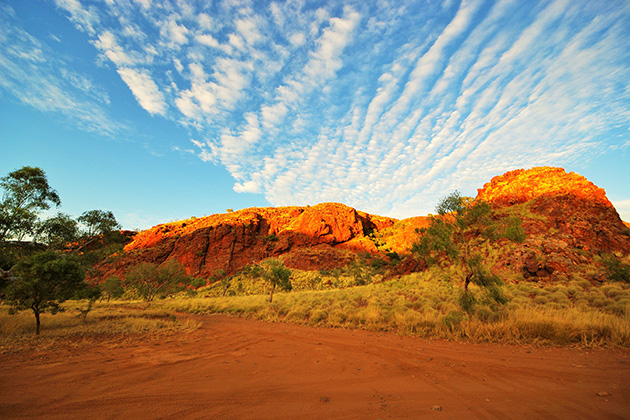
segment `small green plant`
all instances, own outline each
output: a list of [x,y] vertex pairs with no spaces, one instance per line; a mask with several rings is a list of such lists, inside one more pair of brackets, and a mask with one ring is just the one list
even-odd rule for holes
[[508,239],[515,242],[520,243],[524,242],[526,238],[525,232],[522,226],[521,219],[516,216],[512,216],[507,219],[507,223],[503,232],[503,236]]
[[278,241],[279,239],[277,235],[272,233],[268,235],[263,238],[263,243],[265,244],[274,243]]
[[602,259],[602,263],[603,263],[607,273],[608,278],[613,281],[623,282],[630,283],[630,266],[624,264],[615,257],[613,256],[607,256]]
[[87,316],[92,309],[96,301],[101,298],[102,294],[102,288],[98,285],[93,285],[80,289],[75,295],[76,299],[87,299],[87,305],[83,308],[78,308],[80,313],[79,316],[85,323]]

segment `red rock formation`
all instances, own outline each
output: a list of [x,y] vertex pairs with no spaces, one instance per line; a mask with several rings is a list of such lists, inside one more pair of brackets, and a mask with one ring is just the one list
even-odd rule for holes
[[520,265],[526,276],[541,277],[570,273],[574,266],[590,261],[584,254],[588,255],[617,252],[624,254],[630,253],[630,239],[624,232],[625,226],[614,207],[607,198],[604,190],[596,186],[581,175],[572,172],[567,173],[561,168],[538,167],[527,170],[516,170],[494,178],[478,191],[477,199],[482,199],[488,202],[496,209],[506,209],[512,206],[522,204],[527,206],[516,212],[521,216],[528,238],[521,250],[505,256],[504,263],[514,267]]
[[572,195],[577,199],[581,199],[591,202],[596,202],[608,207],[613,207],[607,198],[604,190],[596,186],[584,177],[574,172],[566,173],[564,169],[551,167],[535,167],[527,170],[522,169],[511,171],[499,176],[494,177],[491,181],[478,190],[477,198],[501,206],[523,203],[544,196],[552,196]]
[[208,277],[220,269],[229,274],[248,264],[255,263],[270,257],[283,256],[286,266],[303,269],[332,268],[346,265],[358,252],[378,253],[377,246],[367,237],[372,231],[391,226],[395,223],[395,219],[373,216],[338,203],[324,203],[310,207],[252,208],[226,214],[220,214],[159,225],[137,234],[133,241],[126,246],[124,256],[114,262],[105,263],[98,267],[93,277],[105,278],[112,274],[123,276],[127,268],[141,262],[150,262],[160,264],[167,260],[176,259],[184,265],[191,276]]
[[[91,277],[102,280],[113,273],[123,277],[127,268],[142,262],[162,263],[175,258],[184,265],[190,275],[208,278],[220,269],[230,274],[249,264],[271,257],[281,256],[287,266],[307,270],[344,266],[359,254],[367,253],[386,259],[387,252],[397,252],[403,259],[398,274],[422,268],[422,262],[411,258],[404,258],[417,238],[419,229],[428,225],[428,218],[419,216],[398,221],[391,218],[371,215],[337,203],[325,203],[308,207],[251,208],[229,213],[162,224],[137,234],[132,242],[125,247],[125,253],[98,266]],[[597,187],[580,175],[557,168],[543,167],[512,171],[494,178],[478,191],[477,198],[488,201],[498,212],[520,215],[528,238],[525,243],[502,258],[499,269],[521,269],[527,276],[542,277],[570,272],[572,266],[585,262],[583,253],[619,252],[630,254],[630,240],[627,226],[623,223],[602,189]]]

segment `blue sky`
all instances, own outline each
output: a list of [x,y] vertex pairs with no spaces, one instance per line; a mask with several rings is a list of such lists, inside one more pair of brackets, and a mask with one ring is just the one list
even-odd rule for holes
[[605,190],[625,221],[630,215],[630,1],[554,1],[294,1],[0,0],[0,171],[3,175],[24,165],[43,167],[62,200],[61,210],[74,216],[91,209],[111,209],[125,228],[146,228],[158,223],[255,206],[303,205],[335,200],[365,211],[399,218],[428,214],[440,198],[456,189],[472,197],[490,179],[509,170],[542,165],[558,166],[580,173]]

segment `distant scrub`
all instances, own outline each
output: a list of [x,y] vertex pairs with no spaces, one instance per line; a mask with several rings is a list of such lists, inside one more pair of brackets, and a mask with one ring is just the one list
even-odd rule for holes
[[273,322],[282,321],[301,324],[342,328],[356,328],[424,337],[484,342],[523,343],[599,346],[603,345],[630,346],[630,284],[618,283],[595,287],[591,286],[583,288],[581,284],[573,282],[564,285],[508,284],[504,292],[509,302],[505,305],[494,305],[491,300],[478,302],[470,312],[462,311],[458,289],[447,280],[436,281],[435,276],[440,270],[432,269],[427,272],[413,274],[381,283],[343,289],[324,290],[278,293],[272,305],[266,304],[264,295],[217,298],[173,299],[160,302],[165,308],[201,313],[207,312],[236,314]]

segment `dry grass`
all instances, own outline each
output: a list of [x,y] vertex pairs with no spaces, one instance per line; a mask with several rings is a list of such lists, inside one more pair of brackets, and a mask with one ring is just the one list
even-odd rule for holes
[[[461,286],[450,281],[460,275],[455,267],[443,267],[385,282],[352,287],[280,293],[275,294],[273,303],[269,303],[267,294],[220,297],[188,297],[184,295],[154,302],[148,308],[146,303],[137,301],[98,302],[84,323],[77,315],[86,302],[70,302],[66,304],[66,312],[55,315],[44,314],[42,318],[42,335],[34,338],[34,318],[30,311],[8,316],[8,308],[0,306],[0,351],[11,351],[27,346],[42,348],[62,345],[74,345],[103,339],[121,343],[128,339],[189,331],[199,328],[199,322],[175,314],[181,312],[200,314],[209,313],[225,313],[273,322],[285,322],[305,325],[385,331],[425,338],[520,344],[598,346],[630,346],[630,283],[612,283],[597,285],[578,277],[561,284],[545,285],[525,282],[510,284],[504,288],[509,301],[506,305],[500,306],[484,300],[481,291],[472,286],[478,302],[470,313],[463,312],[458,303]],[[304,275],[304,286],[311,280]],[[312,284],[320,285],[319,279]]]
[[136,301],[98,302],[84,320],[80,317],[80,310],[88,304],[84,301],[69,301],[64,304],[65,311],[54,315],[46,313],[41,315],[41,336],[35,336],[35,320],[32,312],[24,311],[14,315],[9,315],[7,306],[0,306],[0,352],[11,352],[28,348],[39,349],[49,349],[61,346],[78,346],[95,342],[107,341],[111,344],[121,343],[139,337],[160,337],[166,334],[176,333],[196,330],[200,325],[199,321],[176,316],[174,312],[159,308],[147,307],[146,303]]
[[562,285],[539,285],[531,283],[506,285],[507,305],[499,306],[483,301],[480,291],[476,290],[478,302],[471,313],[464,313],[457,302],[461,288],[448,280],[455,272],[433,270],[425,273],[409,275],[397,280],[363,286],[340,289],[294,292],[275,295],[273,304],[268,303],[266,295],[239,296],[220,298],[176,299],[160,301],[160,307],[169,310],[179,310],[197,313],[229,313],[274,322],[278,321],[308,325],[385,331],[428,338],[516,344],[603,346],[630,346],[630,285],[618,283],[594,286],[581,280],[572,281]]

